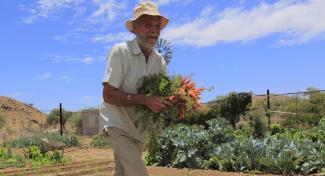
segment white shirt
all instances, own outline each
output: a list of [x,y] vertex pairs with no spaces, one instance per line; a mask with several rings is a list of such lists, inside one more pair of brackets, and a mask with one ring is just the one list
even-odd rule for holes
[[[123,43],[114,45],[107,57],[107,63],[103,80],[112,86],[126,93],[132,94],[137,93],[137,89],[141,83],[140,79],[143,77],[166,72],[166,63],[162,56],[154,50],[150,53],[147,64],[145,58],[145,57],[140,48],[136,39]],[[115,127],[123,130],[131,137],[139,141],[144,143],[146,135],[145,133],[141,133],[142,129],[136,127],[134,123],[141,116],[135,110],[135,106],[126,107],[113,105],[102,101],[100,108],[100,112],[99,129],[102,130],[107,127]]]

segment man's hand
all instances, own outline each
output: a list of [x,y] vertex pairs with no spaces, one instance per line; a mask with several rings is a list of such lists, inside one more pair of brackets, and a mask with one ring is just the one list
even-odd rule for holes
[[146,96],[145,99],[144,103],[145,105],[146,106],[151,110],[156,113],[160,112],[164,107],[165,109],[165,105],[162,102],[162,98],[157,96]]

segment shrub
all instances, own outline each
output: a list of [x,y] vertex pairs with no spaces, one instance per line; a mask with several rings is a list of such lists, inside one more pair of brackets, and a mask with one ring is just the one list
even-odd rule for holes
[[64,161],[62,157],[60,152],[56,151],[55,150],[52,154],[48,153],[42,154],[40,148],[36,146],[30,146],[32,147],[28,147],[24,152],[24,154],[25,158],[29,159],[31,164],[34,166],[41,166],[51,164],[61,163]]
[[266,130],[266,125],[264,124],[260,118],[256,117],[255,116],[252,120],[253,136],[256,138],[263,138],[265,136]]
[[105,134],[101,133],[103,134],[99,134],[92,137],[92,141],[90,143],[91,146],[95,148],[106,148],[110,147],[110,145]]
[[71,117],[69,119],[70,123],[71,123],[75,130],[75,133],[78,134],[82,134],[83,130],[82,132],[83,128],[83,123],[81,113],[73,113]]
[[75,136],[66,135],[62,136],[61,136],[57,134],[51,134],[49,135],[35,136],[27,137],[23,137],[19,139],[7,141],[6,140],[3,144],[4,147],[15,147],[20,148],[25,147],[36,146],[41,147],[41,138],[48,138],[48,139],[57,141],[62,142],[64,143],[66,147],[79,147],[80,145],[79,139]]
[[283,133],[287,131],[287,129],[283,126],[280,124],[271,124],[270,129],[271,135],[273,135],[279,133]]
[[0,169],[3,169],[9,167],[23,167],[25,166],[25,162],[24,158],[20,155],[13,155],[11,150],[10,148],[4,149],[6,148],[0,148]]

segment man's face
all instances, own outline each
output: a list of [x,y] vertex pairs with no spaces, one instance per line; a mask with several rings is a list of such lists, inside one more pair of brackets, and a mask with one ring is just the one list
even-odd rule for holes
[[156,44],[157,41],[160,34],[161,22],[161,18],[157,16],[151,16],[145,15],[141,17],[136,21],[134,22],[134,26],[133,30],[136,35],[137,36],[140,43],[140,45],[149,49],[153,49]]

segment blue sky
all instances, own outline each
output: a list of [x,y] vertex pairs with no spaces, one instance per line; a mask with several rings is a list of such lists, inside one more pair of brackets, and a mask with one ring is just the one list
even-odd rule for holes
[[[325,0],[319,0],[217,0],[157,0],[160,12],[170,19],[170,24],[161,32],[161,37],[171,41],[173,48],[173,58],[167,69],[170,74],[180,74],[192,77],[199,87],[215,87],[211,92],[205,92],[202,96],[204,103],[220,95],[224,95],[232,91],[240,92],[245,91],[251,91],[256,94],[264,94],[268,88],[273,93],[281,93],[302,91],[311,86],[321,89],[325,89],[325,40]],[[0,19],[2,24],[0,28],[1,49],[0,56],[0,96],[7,96],[27,103],[31,103],[42,111],[49,111],[58,106],[61,101],[65,109],[74,111],[90,107],[96,107],[100,104],[102,87],[101,82],[106,62],[106,55],[112,45],[133,38],[132,34],[128,33],[124,26],[124,21],[132,17],[132,10],[138,1],[111,0],[0,0]]]

